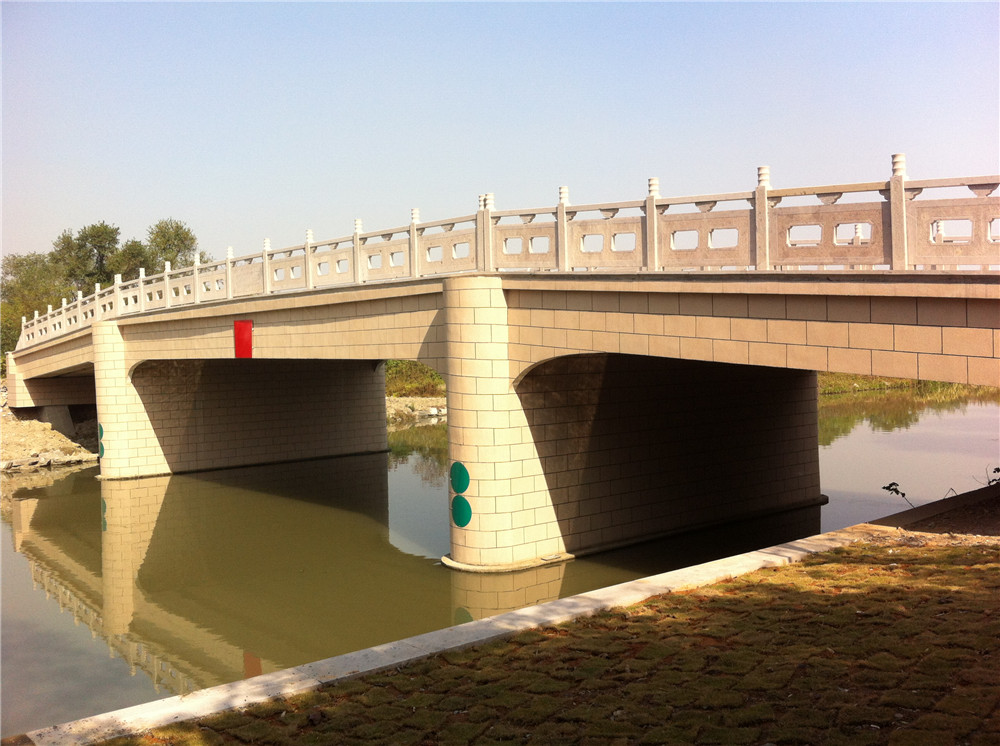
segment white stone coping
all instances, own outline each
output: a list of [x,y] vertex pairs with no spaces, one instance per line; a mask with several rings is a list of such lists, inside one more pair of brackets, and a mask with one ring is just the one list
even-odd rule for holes
[[[563,623],[608,609],[636,604],[656,595],[712,584],[761,569],[794,563],[811,554],[830,550],[864,539],[873,532],[859,525],[640,579],[541,604],[280,671],[28,732],[25,736],[37,746],[83,746],[99,741],[210,715],[313,689],[340,680],[345,680],[410,663],[429,656],[507,637],[524,630]],[[901,525],[994,495],[996,491],[988,488],[905,511],[880,521],[884,525]]]

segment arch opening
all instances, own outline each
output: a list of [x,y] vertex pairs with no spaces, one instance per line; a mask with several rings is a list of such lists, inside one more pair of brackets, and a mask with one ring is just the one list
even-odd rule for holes
[[586,553],[669,534],[744,521],[777,525],[776,515],[783,514],[781,531],[768,537],[770,544],[818,531],[820,496],[816,408],[816,380],[814,372],[613,354],[587,354],[552,359],[532,367],[515,382],[547,488],[553,526],[568,554]]

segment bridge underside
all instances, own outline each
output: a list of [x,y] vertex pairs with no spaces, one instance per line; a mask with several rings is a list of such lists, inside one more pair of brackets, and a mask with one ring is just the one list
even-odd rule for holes
[[[111,383],[98,377],[98,410],[101,427],[101,469],[103,478],[122,478],[193,471],[385,450],[384,366],[372,361],[249,360],[201,360],[147,361],[136,367],[131,376]],[[114,386],[116,395],[102,395],[103,387]]]
[[[514,388],[518,410],[508,413],[512,421],[521,421],[522,442],[482,448],[459,445],[452,450],[468,454],[462,463],[474,478],[474,486],[454,498],[466,512],[467,525],[453,525],[451,564],[468,569],[500,569],[586,553],[696,528],[762,519],[779,530],[772,534],[776,541],[818,532],[820,496],[817,432],[816,375],[810,372],[617,355],[597,354],[559,358],[534,367]],[[510,455],[505,464],[496,457],[504,452]],[[475,440],[475,432],[466,431],[466,440]],[[454,509],[454,521],[466,520]]]

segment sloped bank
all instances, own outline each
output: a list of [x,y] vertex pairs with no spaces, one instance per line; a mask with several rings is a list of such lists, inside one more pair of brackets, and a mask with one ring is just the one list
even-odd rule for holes
[[7,407],[7,390],[4,384],[0,389],[0,460],[0,470],[7,473],[28,472],[44,468],[95,462],[97,461],[97,422],[92,419],[76,424],[76,442],[56,430],[48,423],[27,417],[20,417]]

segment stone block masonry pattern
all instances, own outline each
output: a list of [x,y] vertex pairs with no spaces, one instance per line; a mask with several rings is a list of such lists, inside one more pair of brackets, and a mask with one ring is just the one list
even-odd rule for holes
[[98,371],[98,411],[103,430],[102,476],[108,479],[221,468],[325,456],[386,450],[383,368],[368,361],[306,361],[276,360],[183,361],[149,361],[138,365],[128,381],[119,369],[114,390],[101,387],[109,371]]

